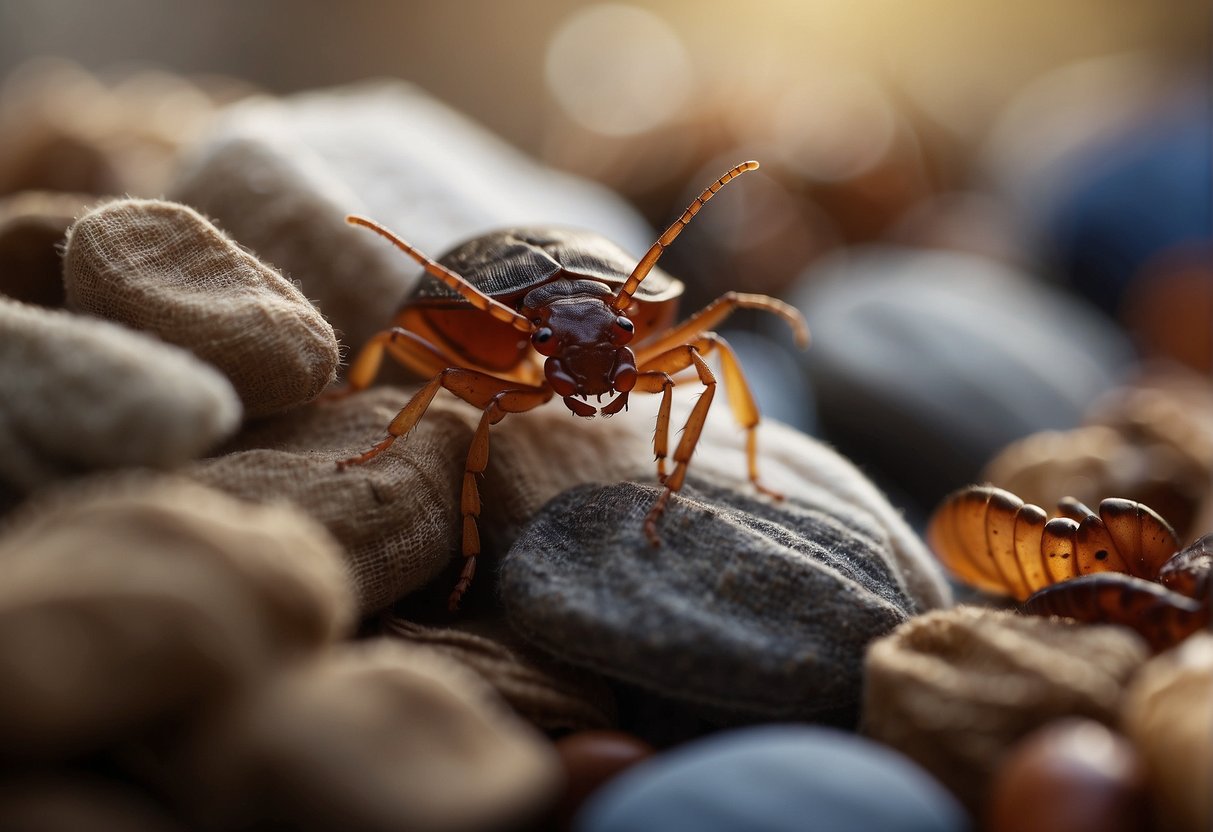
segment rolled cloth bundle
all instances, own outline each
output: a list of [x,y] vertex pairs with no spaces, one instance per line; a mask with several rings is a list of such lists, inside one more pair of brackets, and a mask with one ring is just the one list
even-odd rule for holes
[[1081,715],[1107,724],[1115,724],[1126,682],[1149,655],[1145,641],[1124,627],[1085,625],[1063,619],[1022,616],[1010,612],[961,606],[915,618],[872,645],[866,659],[863,723],[865,733],[905,753],[933,774],[973,811],[980,809],[998,762],[1013,742],[1053,719]]
[[65,280],[68,307],[156,334],[165,341],[179,345],[220,369],[233,383],[250,418],[284,411],[316,397],[335,377],[339,349],[331,326],[293,283],[243,249],[192,208],[161,200],[127,200],[109,202],[85,214],[70,230],[65,253]]

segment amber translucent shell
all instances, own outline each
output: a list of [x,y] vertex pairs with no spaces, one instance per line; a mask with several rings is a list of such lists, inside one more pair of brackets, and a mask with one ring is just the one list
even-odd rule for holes
[[1047,586],[1076,577],[1105,572],[1120,572],[1150,581],[1158,580],[1160,570],[1179,548],[1175,532],[1160,516],[1143,504],[1115,497],[1101,501],[1098,514],[1070,497],[1059,503],[1059,516],[1049,519],[1045,511],[1002,489],[984,485],[965,488],[950,495],[936,511],[927,529],[928,542],[946,568],[966,583],[987,592],[1009,595],[1021,601]]
[[1178,552],[1177,536],[1165,521],[1144,504],[1117,498],[1102,500],[1098,515],[1076,500],[1066,498],[1059,503],[1059,516],[1051,519],[1038,506],[1027,504],[1011,493],[989,486],[971,486],[949,496],[932,517],[927,539],[944,565],[962,580],[985,591],[1015,596],[1025,612],[1043,615],[1061,615],[1083,621],[1126,625],[1135,629],[1157,650],[1164,649],[1209,626],[1213,583],[1213,534]]

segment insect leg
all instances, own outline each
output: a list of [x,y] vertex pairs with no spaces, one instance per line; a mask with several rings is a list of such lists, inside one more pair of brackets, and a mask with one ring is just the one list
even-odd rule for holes
[[[388,449],[396,439],[407,434],[420,421],[439,389],[445,388],[460,398],[479,408],[487,407],[494,395],[503,390],[517,388],[518,382],[500,378],[478,371],[455,367],[449,367],[438,372],[410,399],[388,425],[386,438],[357,456],[338,462],[338,466],[344,468],[352,465],[366,463]],[[420,349],[415,345],[409,347],[410,341],[399,341],[399,349]],[[426,344],[423,339],[401,330],[422,344]]]
[[760,421],[760,414],[749,385],[736,354],[726,340],[712,332],[702,332],[690,342],[700,354],[705,356],[714,350],[719,353],[725,390],[733,417],[746,432],[747,477],[757,490],[776,499],[782,499],[782,495],[762,484],[759,477],[757,458],[757,428]]
[[757,490],[776,499],[783,499],[782,495],[763,485],[759,478],[757,458],[757,428],[760,421],[760,414],[749,385],[736,354],[727,341],[715,333],[709,332],[703,334],[694,344],[705,355],[714,349],[719,353],[724,380],[724,386],[734,419],[746,430],[746,450],[748,478]]
[[659,409],[654,436],[654,455],[657,466],[657,479],[664,484],[666,480],[666,461],[668,454],[668,442],[670,415],[674,380],[665,372],[656,371],[640,374],[632,391],[651,393],[661,392],[663,397]]
[[637,362],[641,363],[681,344],[687,343],[716,326],[738,308],[762,309],[782,317],[792,328],[798,345],[802,348],[808,346],[809,332],[803,317],[795,307],[766,295],[732,292],[728,292],[683,322],[658,335],[654,339],[636,348]]
[[717,380],[695,346],[688,344],[668,351],[640,369],[641,373],[665,373],[670,376],[687,367],[694,367],[705,389],[696,402],[685,424],[682,437],[673,455],[675,465],[671,475],[664,480],[665,489],[646,517],[644,528],[649,541],[655,546],[660,544],[656,529],[656,523],[664,511],[671,494],[680,490],[684,483],[687,466],[700,438],[715,391]]
[[324,395],[326,400],[339,399],[370,387],[381,368],[384,354],[388,353],[399,363],[418,375],[431,376],[452,364],[452,358],[445,355],[436,347],[417,334],[399,327],[393,327],[376,334],[360,349],[350,366],[345,387]]
[[[510,413],[524,412],[545,403],[553,396],[548,386],[518,388],[518,382],[500,378],[475,370],[448,367],[435,374],[403,407],[389,425],[386,438],[358,456],[338,463],[340,467],[365,463],[387,450],[396,439],[407,434],[421,419],[439,390],[444,389],[484,411],[473,438],[466,461],[461,496],[463,570],[447,604],[455,610],[474,577],[480,543],[476,520],[482,507],[475,476],[484,473],[488,459],[488,429]],[[394,341],[387,341],[385,346],[395,357],[419,361],[442,356],[426,354],[422,347],[430,347],[424,340],[404,330],[398,330],[404,335]]]
[[489,428],[503,419],[507,413],[525,412],[541,405],[551,399],[552,391],[546,388],[532,389],[511,389],[497,393],[485,408],[471,443],[466,463],[461,496],[463,566],[459,578],[448,599],[448,608],[452,611],[457,610],[462,597],[470,586],[476,570],[477,557],[481,550],[477,519],[481,512],[481,501],[476,480],[487,468],[489,449]]

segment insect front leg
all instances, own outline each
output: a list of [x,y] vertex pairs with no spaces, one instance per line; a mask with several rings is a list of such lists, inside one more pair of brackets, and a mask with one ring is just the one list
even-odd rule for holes
[[[360,455],[337,463],[341,467],[366,463],[388,449],[396,439],[407,434],[421,420],[439,389],[445,389],[461,399],[484,410],[469,449],[461,493],[460,508],[462,520],[462,553],[465,560],[461,575],[447,603],[453,611],[472,581],[481,547],[476,520],[482,510],[476,479],[487,467],[489,443],[487,430],[509,413],[524,412],[539,406],[551,398],[552,390],[546,386],[519,388],[518,382],[500,378],[478,371],[460,368],[445,368],[439,372],[408,401],[388,426],[387,437]],[[412,336],[423,345],[422,339]]]
[[668,454],[668,439],[673,387],[675,383],[668,373],[657,371],[639,374],[633,391],[652,393],[662,392],[662,399],[659,408],[654,436],[654,455],[657,467],[657,478],[663,485],[667,479],[666,462]]
[[[714,332],[702,332],[692,339],[689,344],[705,356],[714,351],[719,354],[725,390],[731,411],[736,421],[746,432],[746,454],[748,479],[757,490],[775,499],[783,499],[781,494],[766,486],[760,481],[757,458],[757,428],[760,422],[760,412],[736,354],[726,340]],[[663,399],[662,408],[667,408],[667,401]]]
[[731,346],[724,338],[713,332],[706,332],[692,342],[704,356],[715,350],[719,354],[725,390],[734,419],[746,432],[746,454],[748,478],[756,490],[775,499],[784,499],[782,494],[763,485],[759,477],[757,457],[757,428],[760,422],[760,412],[738,358]]
[[[695,403],[684,427],[682,437],[673,455],[675,465],[671,475],[664,480],[665,489],[646,517],[644,527],[646,535],[653,546],[661,545],[655,525],[663,513],[671,495],[681,489],[684,483],[687,467],[700,438],[714,395],[717,382],[715,377],[695,346],[690,343],[666,352],[640,368],[640,378],[653,379],[656,374],[665,374],[667,378],[684,369],[692,367],[696,370],[700,383],[704,385],[704,391]],[[661,417],[659,412],[659,434],[668,434],[668,412],[667,408],[665,431],[660,430]],[[662,385],[663,396],[668,396],[673,384],[672,380],[668,385]],[[659,437],[655,442],[655,451],[659,448],[658,441],[662,441]]]
[[[517,382],[496,377],[479,371],[455,367],[448,367],[439,371],[415,394],[389,423],[385,438],[357,456],[338,462],[340,468],[368,462],[385,451],[399,438],[406,435],[421,419],[439,390],[445,388],[455,395],[479,408],[487,407],[493,396],[500,392],[517,387]],[[428,346],[424,340],[405,330],[392,330],[401,333],[408,338],[391,346],[402,350],[419,350],[418,344]]]

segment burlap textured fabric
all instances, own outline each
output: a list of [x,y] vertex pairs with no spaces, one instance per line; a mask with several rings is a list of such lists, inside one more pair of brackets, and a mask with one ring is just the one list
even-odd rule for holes
[[337,462],[356,455],[377,440],[408,395],[397,389],[384,386],[336,402],[322,402],[249,427],[219,456],[195,462],[183,471],[190,478],[255,502],[288,499],[318,521],[342,544],[356,590],[359,609],[365,613],[381,609],[432,580],[458,552],[458,498],[465,452],[472,433],[465,414],[453,412],[450,401],[437,402],[413,433],[369,464],[338,470]]
[[0,299],[0,482],[21,493],[83,471],[139,466],[170,468],[205,453],[237,428],[241,406],[229,382],[212,368],[181,349],[108,322]]
[[609,686],[600,678],[558,662],[527,646],[501,622],[455,622],[449,627],[428,626],[393,616],[384,619],[380,626],[384,636],[431,649],[476,671],[522,717],[545,731],[574,731],[606,728],[615,726],[615,702]]
[[1136,676],[1124,699],[1122,725],[1144,758],[1149,785],[1154,797],[1155,829],[1183,832],[1205,832],[1213,827],[1213,633],[1199,633],[1176,648],[1152,659]]
[[871,646],[866,659],[862,723],[864,732],[914,759],[935,776],[974,812],[980,809],[993,774],[1003,754],[1017,739],[1053,720],[1072,715],[1115,725],[1125,684],[1148,656],[1148,647],[1135,633],[1120,627],[1084,625],[1074,622],[964,606],[915,618]]
[[286,130],[263,136],[255,132],[224,138],[198,152],[206,154],[189,166],[170,193],[175,198],[203,210],[266,260],[285,270],[316,303],[348,349],[356,348],[388,324],[412,282],[413,266],[402,255],[364,231],[345,224],[344,216],[364,210],[362,201],[314,153]]
[[65,295],[62,276],[61,249],[67,230],[92,200],[84,195],[66,194],[38,191],[27,191],[0,200],[0,294],[28,303],[55,308],[63,306]]
[[630,483],[575,488],[549,503],[522,534],[501,566],[500,592],[510,624],[530,642],[563,659],[728,719],[803,718],[852,712],[858,704],[863,656],[867,643],[909,618],[915,606],[899,583],[886,536],[869,515],[834,512],[833,498],[770,501],[696,474],[677,499],[671,501],[658,525],[661,546],[651,546],[644,533],[644,519],[662,489]]
[[[898,587],[913,603],[914,613],[952,605],[952,594],[938,563],[920,538],[874,483],[848,459],[824,443],[780,423],[768,420],[762,424],[759,434],[761,472],[764,482],[790,499],[818,506],[824,511],[838,517],[862,516],[878,526],[884,552],[894,565],[893,574]],[[749,488],[744,479],[744,435],[722,404],[716,407],[705,435],[706,449],[693,459],[694,470],[725,477],[745,490]],[[648,428],[642,421],[638,429]]]
[[544,809],[556,797],[561,777],[555,751],[546,740],[514,716],[475,673],[428,650],[378,638],[373,641],[339,646],[256,687],[198,726],[176,754],[176,782],[188,791],[181,797],[199,826],[205,829],[279,828],[360,832],[471,832],[475,830],[515,828]]
[[162,201],[125,199],[104,204],[83,215],[70,230],[63,264],[68,307],[156,334],[165,341],[182,346],[220,369],[231,381],[244,403],[246,416],[257,417],[284,411],[316,397],[334,379],[340,352],[331,326],[293,283],[252,256],[190,207]]
[[151,475],[107,476],[52,492],[27,503],[7,518],[0,536],[0,657],[0,757],[19,760],[61,758],[92,751],[186,713],[347,633],[352,623],[352,598],[336,545],[321,527],[288,506],[250,506],[197,484]]

